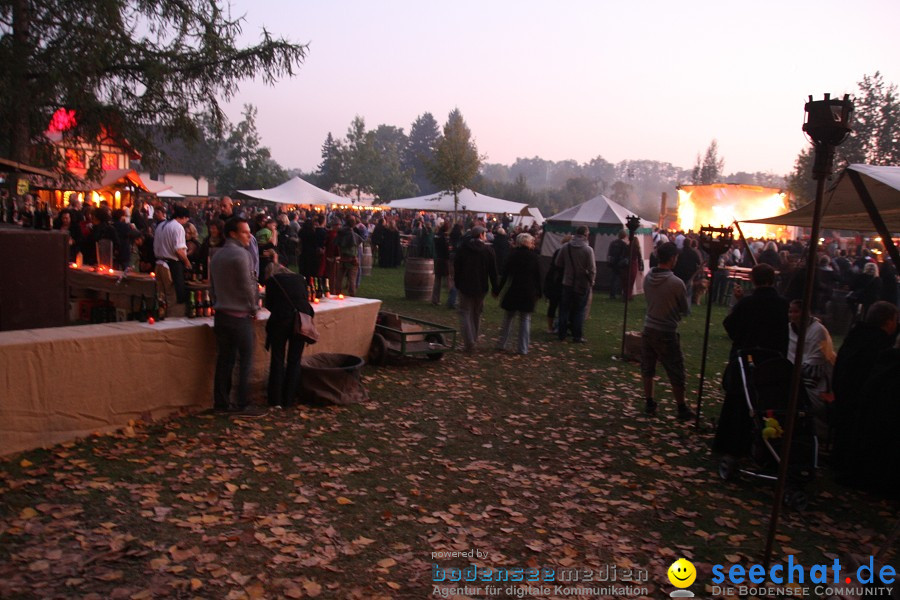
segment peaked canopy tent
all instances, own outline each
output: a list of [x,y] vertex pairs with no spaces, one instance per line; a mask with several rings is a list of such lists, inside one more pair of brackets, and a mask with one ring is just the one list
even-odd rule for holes
[[[881,236],[895,263],[900,265],[900,257],[891,239],[891,233],[900,232],[900,166],[877,166],[861,164],[851,164],[842,171],[833,185],[826,191],[822,207],[821,226],[825,228],[864,231],[876,230]],[[795,210],[779,216],[750,221],[755,223],[774,224],[783,224],[807,227],[812,225],[814,206],[812,202]]]
[[[475,192],[467,188],[458,193],[458,210],[462,212],[521,215],[530,216],[527,204],[495,198]],[[433,194],[410,198],[395,200],[388,204],[389,208],[443,212],[454,212],[454,195],[449,190]]]
[[344,205],[353,203],[351,199],[337,195],[317,187],[296,176],[291,179],[273,188],[253,190],[237,190],[238,194],[251,198],[283,204],[295,204],[322,205],[335,204]]
[[[587,201],[547,218],[544,223],[544,233],[541,246],[541,256],[551,257],[561,245],[564,235],[573,233],[578,226],[587,226],[589,230],[589,241],[594,250],[597,266],[597,283],[602,287],[608,287],[612,273],[606,263],[607,252],[611,242],[615,240],[619,232],[626,228],[626,218],[634,212],[602,195],[599,195]],[[641,247],[641,257],[646,267],[652,248],[652,230],[656,223],[641,219],[636,235]],[[635,281],[635,292],[642,292],[642,276]]]

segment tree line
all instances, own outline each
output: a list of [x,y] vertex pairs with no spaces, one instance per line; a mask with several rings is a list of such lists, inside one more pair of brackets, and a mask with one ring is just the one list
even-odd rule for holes
[[[79,19],[71,19],[67,0],[13,0],[0,4],[0,62],[9,68],[0,69],[0,155],[24,163],[64,170],[60,155],[44,134],[52,115],[60,108],[74,111],[78,119],[66,136],[98,145],[105,136],[126,139],[141,153],[144,168],[162,170],[173,157],[164,150],[176,138],[187,148],[176,162],[196,178],[211,178],[220,192],[277,185],[293,173],[275,162],[256,129],[256,107],[246,105],[240,123],[228,123],[218,101],[232,97],[242,79],[258,77],[271,84],[281,77],[291,77],[305,61],[309,47],[271,36],[264,30],[259,43],[243,48],[237,44],[243,20],[231,18],[227,5],[197,0],[114,1],[79,5]],[[599,155],[585,163],[519,157],[512,165],[489,163],[479,152],[459,109],[454,109],[441,129],[432,113],[423,113],[411,124],[408,135],[401,126],[381,124],[371,130],[360,115],[353,119],[342,139],[329,133],[322,145],[322,161],[314,172],[300,174],[312,183],[348,195],[372,194],[378,201],[465,187],[490,195],[531,204],[550,215],[601,193],[651,219],[655,217],[662,192],[674,197],[677,184],[724,182],[786,187],[799,205],[813,198],[812,147],[801,150],[790,174],[727,172],[714,139],[691,170],[660,161],[626,160],[613,164]],[[893,164],[900,162],[900,106],[896,88],[877,73],[862,77],[855,98],[854,133],[837,151],[836,169],[850,163]],[[88,173],[99,175],[99,152]]]

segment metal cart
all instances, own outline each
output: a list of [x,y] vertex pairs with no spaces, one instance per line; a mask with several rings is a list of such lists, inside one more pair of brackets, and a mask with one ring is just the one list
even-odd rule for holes
[[368,356],[368,363],[374,365],[381,365],[385,363],[389,354],[402,356],[423,355],[430,360],[440,360],[445,352],[454,348],[456,344],[456,330],[442,325],[410,317],[382,311],[378,313],[375,329]]

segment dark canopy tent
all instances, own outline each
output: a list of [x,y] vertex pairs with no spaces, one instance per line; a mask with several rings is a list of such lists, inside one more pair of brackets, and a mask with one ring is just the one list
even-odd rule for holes
[[[851,164],[839,174],[834,184],[826,191],[822,209],[821,226],[825,228],[864,231],[877,230],[895,265],[900,265],[900,256],[890,234],[900,232],[900,166],[877,166],[861,164]],[[813,219],[814,203],[811,202],[795,210],[779,216],[747,221],[755,223],[791,225],[809,227]]]

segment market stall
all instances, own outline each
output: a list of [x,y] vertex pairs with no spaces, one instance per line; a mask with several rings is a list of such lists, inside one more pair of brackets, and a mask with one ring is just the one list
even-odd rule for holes
[[[168,319],[153,324],[132,322],[0,332],[0,380],[5,381],[5,394],[0,406],[0,455],[53,444],[100,432],[121,428],[133,419],[159,418],[179,410],[202,410],[211,407],[213,378],[216,353],[212,318]],[[362,298],[327,299],[316,305],[316,324],[321,335],[319,343],[307,347],[305,354],[328,352],[367,356],[381,301]],[[269,356],[264,347],[266,311],[256,323],[257,343],[251,380],[254,399],[262,398],[268,371]]]

